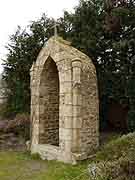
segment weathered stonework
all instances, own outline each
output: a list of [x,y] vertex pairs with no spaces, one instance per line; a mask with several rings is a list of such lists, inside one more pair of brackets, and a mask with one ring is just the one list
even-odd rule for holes
[[68,42],[63,40],[59,38],[52,37],[46,44],[41,51],[37,59],[36,63],[34,63],[31,69],[31,153],[39,153],[43,159],[53,160],[52,159],[63,161],[69,163],[76,163],[77,160],[81,160],[87,158],[94,148],[98,148],[99,142],[98,99],[96,72],[95,68],[90,58],[76,49],[70,46]]

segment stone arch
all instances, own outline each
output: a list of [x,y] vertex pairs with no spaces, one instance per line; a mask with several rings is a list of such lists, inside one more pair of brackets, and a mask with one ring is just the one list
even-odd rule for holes
[[59,79],[58,70],[56,64],[53,59],[49,56],[44,65],[42,72],[40,76],[39,95],[39,144],[48,144],[52,145],[59,146]]
[[33,65],[30,72],[31,76],[31,125],[32,129],[31,144],[31,153],[39,153],[42,159],[54,160],[58,160],[63,161],[69,163],[76,163],[76,161],[86,159],[93,150],[98,147],[99,143],[99,127],[98,96],[96,72],[95,68],[90,58],[81,52],[74,48],[70,46],[69,42],[65,41],[62,39],[52,37],[46,44],[41,51],[36,61]]

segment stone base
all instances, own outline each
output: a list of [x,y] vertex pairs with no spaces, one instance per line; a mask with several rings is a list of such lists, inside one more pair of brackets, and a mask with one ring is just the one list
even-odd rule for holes
[[74,165],[77,164],[77,161],[83,160],[88,158],[89,157],[85,154],[87,153],[81,153],[83,154],[68,152],[61,151],[60,147],[50,145],[46,144],[42,145],[43,144],[37,144],[39,145],[35,145],[31,147],[31,154],[33,154],[38,153],[40,156],[42,160],[55,160],[60,161],[65,163],[69,163]]

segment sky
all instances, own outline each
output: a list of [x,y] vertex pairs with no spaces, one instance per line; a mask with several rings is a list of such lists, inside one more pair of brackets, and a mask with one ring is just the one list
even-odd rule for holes
[[19,25],[22,27],[24,27],[28,25],[30,21],[35,20],[41,17],[42,13],[45,13],[49,16],[47,17],[52,17],[56,19],[63,15],[63,11],[66,10],[72,12],[74,7],[78,4],[79,0],[22,0],[1,0],[0,5],[0,74],[3,70],[2,63],[2,59],[6,58],[5,57],[6,52],[7,52],[5,47],[7,44],[9,40],[9,36],[15,32],[17,28],[18,24]]

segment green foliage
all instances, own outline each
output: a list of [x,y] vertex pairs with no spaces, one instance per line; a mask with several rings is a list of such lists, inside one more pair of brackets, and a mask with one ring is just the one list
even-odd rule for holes
[[39,52],[48,38],[52,35],[50,29],[54,23],[54,21],[55,20],[47,18],[44,14],[38,21],[34,21],[24,30],[19,27],[18,28],[15,34],[14,34],[10,37],[10,41],[7,47],[8,51],[7,58],[4,62],[4,72],[3,77],[6,82],[8,90],[8,103],[7,112],[10,116],[19,113],[25,112],[29,112],[30,110],[30,77],[29,72],[33,62],[36,61]]
[[8,108],[7,103],[4,103],[0,105],[0,119],[2,120],[6,118],[7,116],[7,106]]
[[118,138],[111,140],[109,143],[105,144],[103,148],[98,152],[96,154],[95,158],[93,159],[95,162],[104,161],[115,161],[119,159],[120,158],[125,158],[127,157],[131,159],[135,157],[135,141],[134,136],[135,138],[135,133],[129,133],[128,135],[124,135]]
[[112,180],[127,180],[134,179],[135,177],[134,164],[135,166],[135,133],[131,133],[127,135],[124,135],[118,138],[113,140],[106,144],[104,146],[100,151],[98,151],[93,159],[94,163],[90,164],[90,168],[92,165],[92,164],[96,165],[96,180],[105,180],[103,179]]
[[[96,67],[98,77],[99,93],[100,101],[103,106],[107,106],[106,102],[102,102],[103,97],[110,98],[110,97],[120,103],[127,102],[131,97],[129,93],[133,88],[135,90],[132,79],[129,84],[129,81],[135,70],[134,66],[135,62],[135,20],[134,22],[135,14],[135,5],[134,1],[124,1],[124,3],[115,1],[105,1],[108,4],[104,4],[104,1],[101,0],[94,0],[90,1],[81,1],[76,9],[74,14],[70,14],[66,12],[62,22],[62,28],[64,25],[66,32],[63,37],[65,37],[71,41],[72,45],[84,52],[91,58]],[[101,116],[104,117],[107,112],[101,112]],[[130,119],[127,121],[134,121],[134,125],[135,123],[134,119]],[[130,126],[128,130],[131,130]],[[102,108],[106,111],[104,107]],[[70,28],[66,28],[70,26]]]
[[37,153],[33,153],[35,154],[30,154],[32,155],[28,154],[30,155],[32,159],[36,160],[40,160],[41,158],[39,154]]
[[[110,97],[119,102],[122,103],[129,100],[129,106],[131,106],[131,96],[130,92],[134,89],[134,84],[132,80],[135,73],[135,34],[135,5],[134,1],[118,1],[120,2],[109,0],[105,1],[99,0],[81,0],[74,13],[65,12],[64,17],[58,18],[59,28],[59,35],[65,39],[71,41],[73,46],[85,53],[91,58],[96,67],[98,77],[99,95],[102,104],[107,107],[106,102],[102,102],[102,99],[109,99]],[[5,61],[4,76],[9,89],[8,100],[8,106],[7,111],[13,115],[19,112],[30,112],[30,82],[29,71],[32,64],[36,59],[39,52],[44,44],[53,33],[52,27],[54,24],[54,19],[49,19],[44,15],[37,21],[32,22],[24,31],[19,26],[16,33],[11,36],[8,48],[9,52]],[[131,126],[135,127],[135,121],[129,117],[128,121]],[[103,111],[101,114],[102,120],[107,113]],[[134,111],[134,106],[132,106],[132,111]],[[101,109],[106,111],[106,107]],[[129,126],[129,130],[134,129]]]

